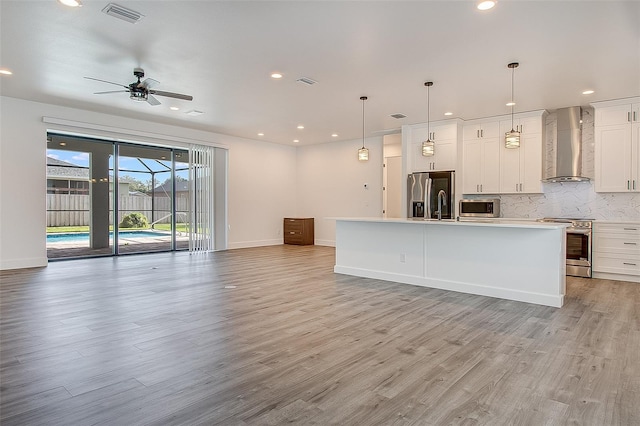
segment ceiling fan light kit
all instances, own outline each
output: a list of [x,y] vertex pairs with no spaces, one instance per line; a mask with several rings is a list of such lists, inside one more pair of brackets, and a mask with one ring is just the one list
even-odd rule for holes
[[153,106],[159,105],[162,103],[154,96],[160,96],[189,101],[193,100],[193,96],[189,95],[150,89],[160,83],[156,80],[149,78],[142,80],[145,75],[143,68],[134,68],[133,73],[138,80],[128,85],[123,85],[121,84],[89,77],[84,77],[87,79],[98,81],[119,86],[125,90],[98,92],[94,94],[104,94],[124,92],[128,92],[130,99],[137,101],[145,101]]

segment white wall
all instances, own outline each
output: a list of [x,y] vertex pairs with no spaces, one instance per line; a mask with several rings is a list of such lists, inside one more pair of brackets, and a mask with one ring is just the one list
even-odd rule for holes
[[[229,151],[228,200],[228,220],[231,227],[228,236],[229,248],[281,243],[282,217],[296,215],[296,148],[245,139],[180,127],[5,97],[0,97],[0,270],[46,265],[45,224],[46,164],[46,132],[52,130],[151,143],[184,146],[189,142],[227,147]],[[43,122],[43,116],[59,119],[55,124]]]
[[[362,141],[346,141],[299,147],[297,154],[298,185],[297,196],[299,217],[315,217],[315,244],[335,246],[335,221],[326,219],[330,217],[382,217],[382,179],[383,147],[382,137],[366,139],[366,145],[370,152],[370,159],[366,162],[358,162],[357,151]],[[364,188],[365,182],[369,188]]]

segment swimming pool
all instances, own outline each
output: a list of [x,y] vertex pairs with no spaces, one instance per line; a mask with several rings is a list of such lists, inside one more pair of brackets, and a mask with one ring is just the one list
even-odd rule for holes
[[[74,242],[89,241],[89,232],[79,232],[77,233],[65,233],[47,234],[47,243],[64,242]],[[119,238],[135,238],[166,237],[170,237],[171,233],[167,233],[152,231],[119,231]],[[113,232],[109,232],[109,238],[113,239]]]

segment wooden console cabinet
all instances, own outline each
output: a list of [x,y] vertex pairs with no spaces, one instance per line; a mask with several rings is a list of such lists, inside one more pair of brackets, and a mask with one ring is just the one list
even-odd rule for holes
[[314,245],[314,218],[284,218],[283,230],[284,240],[284,244],[307,245]]

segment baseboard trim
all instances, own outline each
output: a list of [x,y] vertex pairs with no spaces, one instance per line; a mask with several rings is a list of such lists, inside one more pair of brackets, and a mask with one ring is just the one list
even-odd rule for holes
[[48,260],[45,256],[44,258],[34,258],[22,259],[10,260],[8,261],[4,260],[0,262],[0,270],[4,270],[21,269],[31,268],[46,267],[48,264]]
[[552,295],[520,291],[516,290],[486,286],[470,283],[428,278],[391,273],[336,265],[334,268],[335,273],[382,280],[439,289],[504,299],[541,305],[555,307],[562,307],[564,300],[564,295]]

